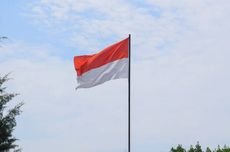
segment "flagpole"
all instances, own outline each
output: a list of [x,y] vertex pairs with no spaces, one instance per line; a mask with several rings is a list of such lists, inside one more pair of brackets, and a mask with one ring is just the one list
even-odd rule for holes
[[131,109],[130,94],[130,84],[131,80],[130,82],[131,78],[130,80],[131,74],[131,34],[129,34],[128,53],[129,60],[128,77],[128,152],[131,152],[131,143],[130,139],[131,135]]

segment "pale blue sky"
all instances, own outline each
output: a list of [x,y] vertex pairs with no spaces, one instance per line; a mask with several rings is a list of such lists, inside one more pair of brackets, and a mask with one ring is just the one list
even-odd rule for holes
[[18,124],[14,134],[20,139],[17,143],[22,147],[24,152],[61,152],[65,151],[72,152],[105,152],[127,151],[127,80],[121,80],[111,81],[97,87],[75,91],[76,79],[76,74],[73,67],[73,55],[96,53],[101,49],[132,34],[132,152],[168,152],[173,145],[182,144],[187,147],[199,141],[202,145],[213,147],[220,145],[228,144],[230,139],[229,103],[230,97],[229,92],[230,80],[229,61],[230,2],[226,0],[217,1],[213,0],[145,0],[141,1],[111,0],[2,0],[0,4],[0,19],[1,35],[8,36],[9,40],[3,41],[0,50],[0,74],[11,72],[13,79],[8,84],[9,89],[22,94],[14,101],[24,101],[23,113],[18,119]]
[[0,13],[1,19],[1,28],[2,34],[6,35],[11,39],[19,41],[24,41],[32,43],[37,43],[44,40],[45,38],[45,42],[48,38],[47,36],[43,31],[43,33],[38,31],[40,30],[34,26],[33,27],[26,16],[26,11],[28,11],[29,7],[28,8],[28,3],[33,2],[33,0],[19,0],[21,1],[13,0],[11,1],[3,0],[0,5],[1,11],[1,15]]

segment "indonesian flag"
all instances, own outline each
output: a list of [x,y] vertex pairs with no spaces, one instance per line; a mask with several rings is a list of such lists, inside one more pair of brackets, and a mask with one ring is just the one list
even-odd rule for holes
[[128,48],[129,38],[125,39],[110,46],[109,46],[98,53],[96,54],[91,55],[75,56],[74,59],[74,63],[75,69],[77,73],[77,78],[78,84],[76,89],[79,88],[88,88],[101,84],[105,82],[113,79],[128,78]]

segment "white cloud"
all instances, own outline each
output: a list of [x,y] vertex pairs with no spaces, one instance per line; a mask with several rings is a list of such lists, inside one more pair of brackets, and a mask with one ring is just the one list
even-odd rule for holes
[[[88,43],[85,42],[85,38],[92,43],[89,44],[93,45],[96,44],[94,50],[98,48],[102,43],[99,39],[105,40],[112,37],[113,39],[124,38],[130,33],[135,37],[134,45],[139,45],[144,43],[151,47],[155,51],[147,51],[150,49],[145,47],[145,54],[141,56],[153,56],[158,53],[156,48],[170,45],[170,43],[177,41],[186,28],[181,22],[182,18],[173,12],[164,11],[160,6],[152,9],[159,9],[156,12],[150,13],[151,8],[137,7],[126,1],[118,0],[120,1],[94,1],[90,0],[84,1],[69,1],[61,0],[57,1],[48,0],[35,3],[34,7],[44,11],[46,16],[41,15],[39,19],[38,17],[40,13],[35,12],[35,20],[45,23],[49,17],[49,26],[50,26],[58,31],[64,27],[66,32],[72,33],[71,38],[66,38],[72,42],[71,44],[78,48],[91,49]],[[61,14],[61,18],[52,14]],[[136,56],[140,57],[140,54],[133,53]]]

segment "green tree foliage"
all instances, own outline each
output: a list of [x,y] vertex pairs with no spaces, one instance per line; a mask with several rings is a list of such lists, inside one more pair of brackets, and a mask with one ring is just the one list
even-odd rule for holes
[[191,144],[189,151],[188,149],[188,152],[195,152],[195,150]]
[[186,150],[181,146],[183,145],[178,145],[176,149],[173,148],[173,146],[170,152],[186,152]]
[[219,145],[218,144],[217,150],[216,148],[215,152],[222,152],[222,151]]
[[206,149],[206,152],[212,152],[210,148],[208,146]]
[[197,144],[195,146],[194,152],[203,152],[200,144],[199,143],[198,141]]
[[230,152],[230,147],[228,147],[225,145],[222,149],[218,144],[217,150],[216,148],[214,152]]
[[175,148],[172,147],[170,151],[171,152],[230,152],[230,148],[225,145],[222,149],[218,144],[218,147],[214,150],[213,151],[208,147],[207,146],[206,151],[203,151],[201,146],[198,141],[197,144],[193,147],[191,144],[190,148],[186,151],[187,150],[183,148],[182,145],[179,145]]
[[[16,126],[16,116],[18,116],[21,112],[21,110],[20,109],[23,104],[24,103],[20,103],[15,106],[16,107],[11,108],[7,107],[7,105],[14,97],[18,95],[19,94],[11,93],[7,93],[6,91],[6,87],[3,86],[4,83],[9,80],[8,75],[6,75],[2,77],[0,75],[0,152],[6,152],[10,150],[19,151],[18,149],[15,149],[19,146],[15,144],[15,141],[18,140],[14,137],[13,137],[12,133],[14,130]],[[10,110],[6,111],[6,109],[7,108]]]
[[225,145],[223,149],[222,148],[222,152],[230,152],[230,148]]

